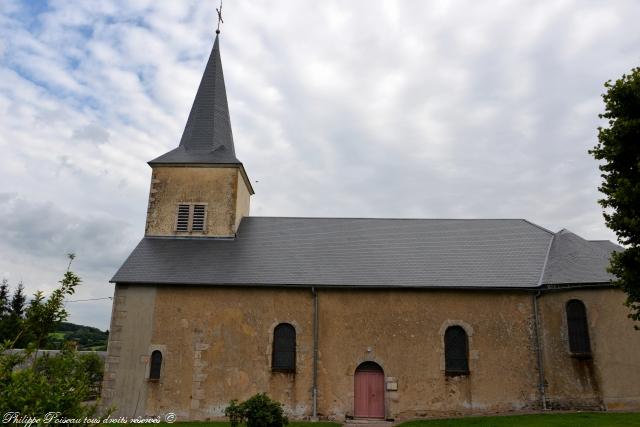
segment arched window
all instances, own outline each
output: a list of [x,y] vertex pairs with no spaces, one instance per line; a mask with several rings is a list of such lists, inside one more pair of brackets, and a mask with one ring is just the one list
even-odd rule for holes
[[465,375],[469,373],[468,362],[468,339],[465,330],[459,326],[449,326],[446,331],[444,336],[445,348],[445,373],[448,375]]
[[295,329],[291,324],[283,323],[277,326],[274,331],[272,362],[272,371],[295,372],[296,350],[296,333]]
[[159,380],[161,371],[162,361],[162,353],[158,350],[154,350],[151,355],[150,363],[149,380]]
[[579,300],[574,299],[569,301],[566,305],[567,320],[569,343],[570,352],[575,356],[582,357],[589,357],[591,354],[590,343],[586,310],[584,304]]

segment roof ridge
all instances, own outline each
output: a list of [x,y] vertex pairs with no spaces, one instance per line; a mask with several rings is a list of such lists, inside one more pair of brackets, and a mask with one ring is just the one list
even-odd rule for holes
[[550,256],[551,250],[556,237],[555,233],[554,235],[551,236],[549,243],[543,263],[542,270],[538,281],[538,285],[539,287],[543,285],[545,276],[547,272],[547,267]]
[[410,218],[390,217],[325,217],[303,216],[269,216],[271,215],[259,216],[251,215],[244,218],[264,218],[287,219],[320,219],[331,220],[340,219],[351,220],[355,219],[368,220],[401,220],[418,221],[422,220],[443,221],[523,221],[528,223],[552,234],[555,234],[525,219],[519,218],[418,218],[414,217]]
[[551,234],[551,235],[555,235],[556,233],[548,229],[530,221],[526,219],[521,219],[524,221],[535,227],[536,227],[542,230]]

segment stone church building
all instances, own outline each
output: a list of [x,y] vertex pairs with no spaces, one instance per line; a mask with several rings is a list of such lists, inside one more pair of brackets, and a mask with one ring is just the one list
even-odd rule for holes
[[152,172],[145,235],[112,279],[115,289],[102,404],[116,407],[116,414],[127,416],[177,414],[178,419],[219,419],[229,401],[265,392],[282,403],[291,418],[345,419],[356,418],[390,419],[542,409],[640,409],[640,332],[634,331],[621,291],[612,287],[606,269],[610,252],[623,249],[608,241],[591,241],[565,230],[554,233],[524,219],[391,219],[250,217],[251,180],[235,153],[217,35],[178,147],[149,162]]

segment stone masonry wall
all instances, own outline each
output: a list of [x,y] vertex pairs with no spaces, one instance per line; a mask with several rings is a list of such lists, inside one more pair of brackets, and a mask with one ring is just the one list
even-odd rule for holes
[[116,285],[112,310],[112,315],[102,391],[102,399],[101,404],[103,408],[115,407],[115,415],[119,415],[132,417],[144,414],[146,400],[149,356],[151,352],[149,347],[151,335],[154,326],[153,319],[156,291],[155,287],[130,286]]
[[[374,361],[383,368],[385,380],[385,416],[393,419],[518,411],[540,407],[533,315],[533,297],[531,292],[430,290],[361,290],[319,289],[319,338],[318,413],[323,418],[341,420],[353,415],[355,370],[361,362]],[[313,301],[311,289],[161,286],[155,292],[126,290],[128,301],[141,301],[145,292],[149,301],[154,301],[153,313],[134,319],[127,317],[127,327],[140,332],[111,337],[109,358],[120,356],[119,365],[109,364],[108,382],[114,401],[124,401],[121,407],[131,410],[139,395],[147,399],[135,406],[146,414],[176,413],[180,419],[214,419],[223,417],[223,410],[231,399],[243,400],[261,391],[282,402],[291,418],[304,418],[312,415]],[[542,294],[539,310],[543,328],[544,357],[548,402],[559,407],[593,407],[601,404],[610,409],[638,408],[640,401],[640,361],[634,355],[640,354],[640,337],[626,317],[623,294],[614,288]],[[566,325],[562,321],[565,302],[579,296],[587,306],[594,357],[592,369],[578,370],[566,353]],[[468,333],[470,375],[451,377],[444,373],[444,332],[451,325],[459,325]],[[271,372],[272,331],[280,323],[292,323],[297,333],[296,373]],[[144,381],[148,368],[142,361],[156,348],[164,352],[160,382]],[[128,351],[117,350],[116,341]],[[145,319],[154,319],[152,328]],[[147,340],[146,331],[153,331]]]
[[[152,236],[199,235],[221,237],[230,237],[234,236],[241,217],[248,214],[249,202],[249,194],[238,168],[234,167],[191,167],[157,166],[153,169],[149,199],[145,235]],[[206,232],[200,233],[176,232],[175,228],[178,203],[207,203]]]
[[[544,331],[544,359],[547,384],[547,395],[551,407],[562,409],[569,408],[590,408],[616,410],[640,410],[640,337],[640,333],[633,328],[634,322],[626,316],[630,311],[624,306],[625,294],[616,288],[607,289],[578,289],[550,292],[543,295],[540,300],[541,317]],[[585,304],[588,322],[592,354],[591,358],[573,358],[569,350],[565,304],[572,299],[578,299]]]

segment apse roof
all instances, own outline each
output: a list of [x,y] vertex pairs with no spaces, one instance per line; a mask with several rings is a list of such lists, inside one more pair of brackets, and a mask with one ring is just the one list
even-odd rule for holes
[[569,284],[609,282],[612,276],[606,272],[611,252],[624,249],[609,241],[588,241],[564,228],[556,234],[551,248],[548,261],[542,283],[549,284]]

